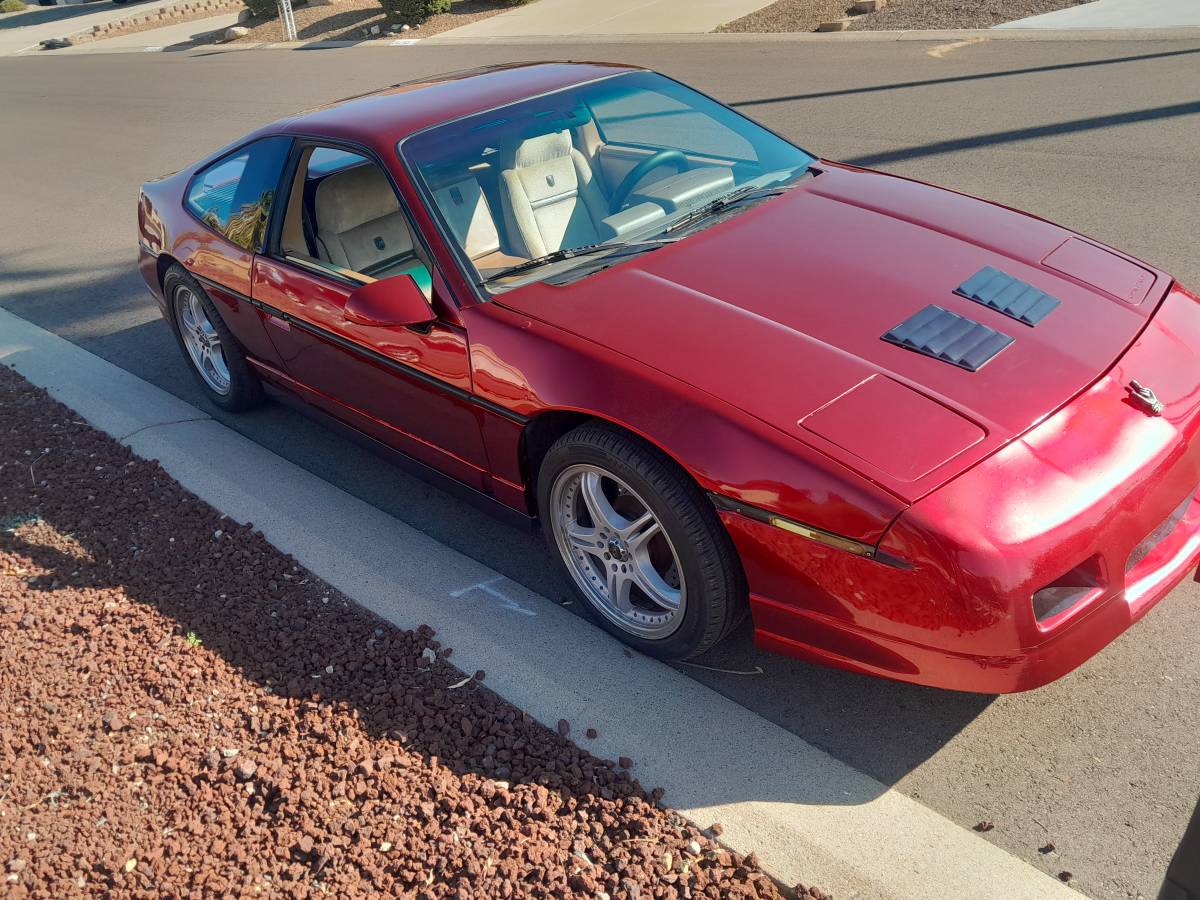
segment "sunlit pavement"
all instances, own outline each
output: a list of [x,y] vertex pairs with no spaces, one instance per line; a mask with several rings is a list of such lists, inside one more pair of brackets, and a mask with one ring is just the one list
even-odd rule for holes
[[[432,72],[512,58],[607,58],[654,66],[730,102],[822,155],[872,165],[1019,206],[1128,250],[1200,287],[1194,227],[1200,216],[1194,173],[1200,170],[1200,42],[980,43],[935,58],[922,43],[800,43],[697,40],[661,44],[407,47],[375,51],[268,51],[32,57],[0,60],[0,168],[9,175],[0,227],[0,304],[196,404],[203,403],[135,270],[134,204],[140,180],[170,171],[275,116],[337,97]],[[1195,641],[1200,632],[1200,590],[1189,582],[1096,659],[1063,681],[1035,693],[995,699],[906,687],[807,666],[754,652],[745,633],[700,662],[716,668],[765,673],[735,676],[691,667],[688,673],[872,775],[969,827],[985,819],[996,825],[985,837],[1048,872],[1071,871],[1083,892],[1102,898],[1153,896],[1200,792],[1200,689]],[[271,407],[227,423],[278,453],[540,593],[565,598],[568,591],[537,542],[390,468],[284,407]],[[790,236],[789,252],[804,252],[804,234]]]

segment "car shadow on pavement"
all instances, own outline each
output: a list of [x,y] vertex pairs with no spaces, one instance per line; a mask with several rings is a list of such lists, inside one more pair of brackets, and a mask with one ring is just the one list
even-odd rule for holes
[[1018,142],[1127,125],[1195,115],[1200,113],[1200,101],[1196,101],[1099,116],[1090,117],[934,142],[848,158],[845,162],[855,165],[869,167],[930,156],[973,150],[994,145]]

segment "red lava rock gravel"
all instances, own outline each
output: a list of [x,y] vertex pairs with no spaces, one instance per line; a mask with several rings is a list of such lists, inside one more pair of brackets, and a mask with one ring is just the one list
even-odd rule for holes
[[465,683],[431,628],[400,631],[345,600],[246,525],[234,524],[183,490],[156,463],[140,460],[6,368],[0,368],[0,872],[6,897],[400,896],[414,898],[566,897],[625,898],[789,896],[747,859],[715,844],[609,761],[595,758],[479,685],[483,673]]

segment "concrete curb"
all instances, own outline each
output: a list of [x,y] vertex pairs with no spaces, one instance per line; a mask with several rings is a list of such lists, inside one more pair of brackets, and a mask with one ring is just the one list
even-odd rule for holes
[[578,617],[267,451],[188,404],[0,308],[0,359],[145,458],[156,459],[185,487],[236,521],[252,521],[274,545],[368,609],[404,628],[428,622],[455,651],[454,662],[466,670],[485,669],[490,687],[546,724],[566,717],[579,731],[596,726],[601,737],[585,746],[604,756],[629,755],[646,787],[663,786],[669,804],[704,828],[716,820],[726,826],[722,841],[741,852],[756,851],[765,869],[785,884],[818,883],[842,898],[989,900],[999,891],[1012,900],[1078,897],[1071,889],[948,820],[665,665],[638,655],[626,657],[620,644]]

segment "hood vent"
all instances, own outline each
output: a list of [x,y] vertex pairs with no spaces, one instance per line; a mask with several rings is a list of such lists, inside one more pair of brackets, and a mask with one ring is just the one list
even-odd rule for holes
[[955,314],[935,305],[930,305],[882,335],[882,340],[974,372],[980,368],[1013,342],[1013,338],[982,324]]
[[1060,300],[1002,271],[989,266],[982,269],[955,289],[954,293],[981,304],[1030,326],[1035,326],[1060,304]]

